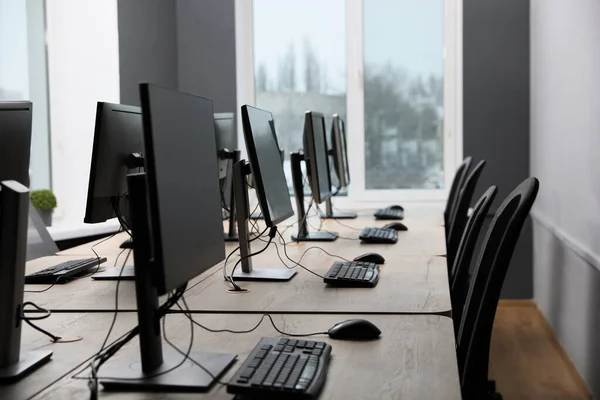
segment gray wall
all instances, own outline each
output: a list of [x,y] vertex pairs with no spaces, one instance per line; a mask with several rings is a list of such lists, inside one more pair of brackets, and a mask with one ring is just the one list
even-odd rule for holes
[[118,2],[119,54],[121,104],[139,105],[139,94],[138,83],[143,82],[150,82],[169,87],[178,87],[177,66],[177,44],[175,3],[171,1],[155,0],[128,0]]
[[236,75],[235,52],[235,17],[234,0],[177,0],[176,5],[177,22],[178,70],[179,86],[180,90],[196,93],[213,100],[215,112],[236,112]]
[[531,15],[531,172],[540,178],[541,188],[533,213],[534,221],[534,294],[536,302],[552,326],[560,342],[596,397],[600,397],[600,269],[600,170],[597,151],[600,147],[600,45],[600,3],[596,0],[579,0],[575,2],[560,0],[532,0]]
[[[463,0],[463,94],[464,154],[472,156],[476,162],[483,158],[488,161],[473,199],[477,200],[490,185],[497,185],[499,190],[493,211],[508,194],[523,180],[529,176],[529,2],[522,0]],[[532,298],[532,242],[531,225],[528,221],[523,231],[504,284],[503,298]]]
[[139,104],[138,83],[143,81],[155,83],[201,95],[214,101],[215,112],[236,112],[235,20],[234,0],[179,0],[175,1],[153,0],[128,0],[118,2],[119,44],[121,92],[121,102],[129,104]]

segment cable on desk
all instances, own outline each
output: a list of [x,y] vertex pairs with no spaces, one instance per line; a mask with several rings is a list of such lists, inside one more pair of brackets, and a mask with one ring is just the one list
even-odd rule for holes
[[262,249],[248,255],[240,258],[236,263],[233,268],[231,274],[229,277],[230,284],[231,282],[234,287],[234,290],[237,291],[243,290],[235,283],[233,278],[235,271],[237,267],[242,261],[262,253],[268,248],[276,234],[277,230],[276,226],[270,228],[269,235],[269,241]]
[[315,272],[296,261],[291,259],[287,253],[287,244],[284,239],[282,235],[278,232],[277,232],[282,240],[283,240],[284,253],[286,258],[291,262],[310,273],[322,279],[324,279],[325,278],[321,275]]
[[190,344],[187,352],[185,353],[175,345],[167,338],[166,327],[166,314],[162,321],[162,326],[163,336],[165,340],[173,349],[177,351],[184,356],[183,362],[188,359],[195,364],[205,372],[217,383],[223,386],[228,384],[220,380],[209,370],[190,356],[190,354],[194,339],[194,321],[184,296],[181,297],[185,307],[185,312],[177,301],[177,306],[184,314],[190,321],[191,336],[190,337]]
[[47,287],[43,289],[39,290],[24,290],[24,293],[41,293],[45,292],[49,290],[56,285],[63,276],[58,276],[55,281],[55,282],[51,284]]
[[[362,229],[361,228],[357,228],[343,223],[338,219],[333,218],[332,220],[338,224],[345,227],[350,229],[353,230],[358,231],[362,231]],[[338,211],[340,210],[335,209]]]
[[[31,322],[31,321],[47,319],[51,316],[51,312],[39,306],[32,302],[28,301],[23,303],[20,318],[26,323],[34,329],[51,338],[52,342],[56,342],[62,338],[55,335],[43,329]],[[44,312],[41,315],[29,316],[24,315],[28,312],[34,310],[26,310],[26,306],[32,306],[38,311]]]
[[[196,325],[205,330],[211,333],[223,333],[242,334],[246,334],[255,331],[264,321],[266,317],[269,320],[273,328],[280,334],[285,336],[296,337],[303,337],[321,335],[328,334],[328,332],[323,332],[301,333],[303,334],[295,333],[291,333],[285,332],[276,326],[275,322],[270,314],[263,314],[260,319],[252,328],[244,330],[218,329],[213,329],[206,326],[200,323],[194,319],[190,312],[186,313],[179,304],[177,304],[180,310],[185,312],[183,314],[189,319]],[[185,304],[185,299],[183,299],[183,300]]]
[[[105,242],[110,239],[111,239],[123,231],[123,226],[120,226],[118,230],[114,233],[111,235],[92,245],[91,250],[94,254],[96,256],[98,263],[100,259],[100,255],[96,252],[95,247]],[[100,264],[98,264],[95,270],[92,275],[96,273],[97,273],[100,268]],[[116,260],[115,262],[115,268],[116,266]],[[119,255],[122,253],[120,251]],[[117,258],[118,260],[118,255]]]
[[121,213],[120,206],[121,198],[129,194],[128,193],[128,192],[123,193],[125,194],[119,195],[117,199],[112,201],[111,203],[112,203],[113,210],[120,224],[124,231],[126,231],[130,237],[132,237],[131,228],[127,222],[126,222]]
[[[120,270],[119,275],[117,281],[115,293],[115,305],[113,318],[109,329],[107,335],[106,335],[101,347],[101,351],[104,349],[109,338],[115,325],[118,314],[118,307],[119,309],[118,303],[119,289],[121,278],[124,268],[131,253],[131,248],[126,257]],[[116,258],[114,267],[116,267],[117,262],[122,253],[128,249],[122,249],[118,254]]]
[[344,261],[349,262],[349,260],[341,256],[333,254],[330,253],[321,247],[317,246],[311,246],[303,252],[298,262],[300,263],[306,254],[307,253],[311,250],[317,249],[323,252],[331,257],[337,258]]
[[[229,282],[233,286],[235,291],[241,291],[242,289],[236,284],[235,283],[231,277],[227,275],[227,264],[230,257],[241,248],[238,246],[232,251],[227,256],[223,265],[223,276],[225,281]],[[254,241],[260,238],[269,228],[265,228],[265,229],[260,235],[256,236],[253,238],[249,239],[249,243],[250,242]]]

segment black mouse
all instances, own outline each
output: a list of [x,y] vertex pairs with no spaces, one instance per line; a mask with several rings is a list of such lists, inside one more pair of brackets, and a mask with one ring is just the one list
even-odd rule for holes
[[344,321],[337,324],[330,328],[328,332],[329,337],[333,339],[348,340],[367,340],[376,339],[380,336],[381,332],[374,324],[367,320],[361,319],[352,319],[350,320]]
[[404,208],[400,205],[392,205],[388,207],[389,209],[396,210],[400,210],[404,211]]
[[388,229],[393,229],[397,231],[406,231],[409,229],[403,223],[399,222],[391,222],[382,227]]
[[370,262],[378,264],[383,264],[386,262],[385,261],[384,257],[379,254],[375,253],[366,253],[361,255],[354,258],[354,261]]

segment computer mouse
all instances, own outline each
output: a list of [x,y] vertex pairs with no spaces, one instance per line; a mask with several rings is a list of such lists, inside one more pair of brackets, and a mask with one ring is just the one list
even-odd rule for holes
[[393,229],[397,231],[407,231],[408,229],[403,223],[399,222],[391,222],[382,227],[388,229]]
[[404,208],[400,205],[392,205],[387,208],[395,210],[400,210],[404,211]]
[[378,264],[383,264],[386,262],[385,261],[384,257],[379,254],[375,253],[366,253],[361,255],[354,258],[354,261],[370,262]]
[[337,324],[330,328],[328,332],[329,337],[333,339],[348,340],[369,340],[376,339],[380,336],[381,332],[374,324],[367,320],[361,319],[352,319],[350,320],[344,321]]

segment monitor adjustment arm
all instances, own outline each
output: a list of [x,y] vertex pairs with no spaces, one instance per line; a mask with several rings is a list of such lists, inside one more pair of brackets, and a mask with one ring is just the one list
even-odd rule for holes
[[298,222],[298,230],[297,234],[292,235],[292,240],[299,242],[302,241],[332,241],[336,240],[338,236],[337,233],[331,232],[308,232],[307,212],[304,207],[304,195],[303,176],[301,168],[301,163],[305,158],[303,152],[295,152],[290,155],[293,185],[297,208]]
[[241,260],[241,270],[236,270],[233,275],[235,280],[252,280],[275,281],[286,281],[292,278],[296,273],[295,269],[279,268],[253,268],[250,245],[250,232],[248,226],[248,220],[250,217],[250,213],[246,178],[251,172],[249,164],[244,159],[234,164],[233,169],[233,190],[235,199],[237,215],[237,225],[239,236],[239,244]]

